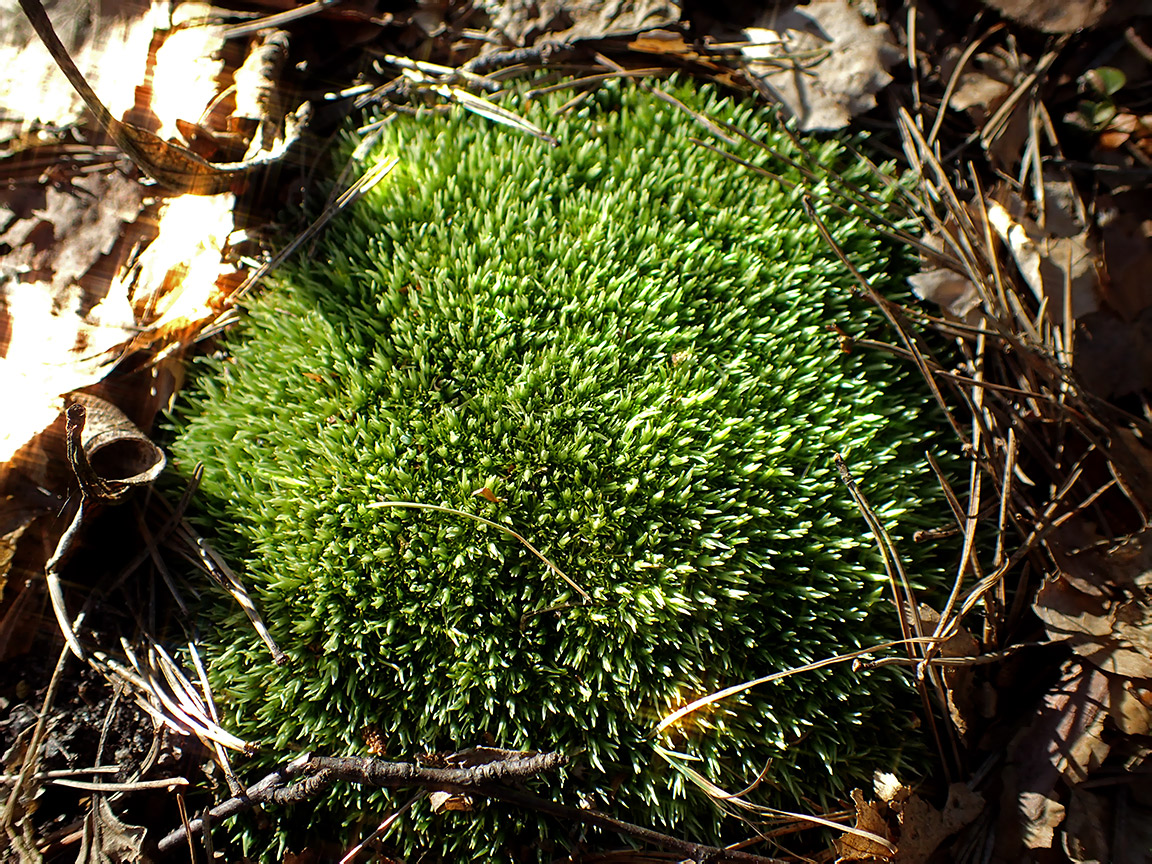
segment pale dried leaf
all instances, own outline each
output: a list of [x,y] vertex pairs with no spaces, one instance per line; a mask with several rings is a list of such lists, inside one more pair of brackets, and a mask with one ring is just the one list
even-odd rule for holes
[[[1044,623],[1050,638],[1065,640],[1074,651],[1100,669],[1113,674],[1140,679],[1152,677],[1152,603],[1149,598],[1152,576],[1148,569],[1149,555],[1146,531],[1106,551],[1094,544],[1073,552],[1065,548],[1068,541],[1077,539],[1074,526],[1052,537],[1050,548],[1061,571],[1047,576],[1037,594],[1033,608]],[[1114,590],[1121,585],[1128,589],[1122,593]]]
[[956,111],[963,111],[978,107],[986,110],[990,105],[1003,97],[1012,89],[1011,85],[980,72],[970,72],[960,76],[959,82],[948,101],[949,108]]
[[966,320],[970,314],[980,307],[981,299],[975,286],[967,277],[945,268],[936,267],[927,269],[908,277],[908,282],[915,296],[922,300],[936,303],[950,314],[962,320]]
[[525,45],[538,40],[565,43],[586,39],[596,39],[633,34],[674,24],[680,20],[680,4],[667,0],[619,0],[615,2],[600,0],[482,0],[478,5],[489,14],[494,28],[514,44]]
[[[148,65],[148,51],[154,32],[162,23],[167,4],[136,0],[106,4],[92,4],[86,0],[60,0],[52,8],[62,23],[60,35],[76,62],[117,117],[130,109],[135,103],[135,83],[143,79]],[[83,113],[84,103],[63,78],[15,0],[0,0],[0,91],[3,95],[3,114],[17,119],[14,125],[0,126],[0,141],[17,133],[36,119],[55,126],[76,123]]]
[[874,773],[873,780],[874,792],[879,800],[889,804],[896,800],[907,789],[894,774],[879,771]]
[[1152,726],[1152,691],[1139,687],[1132,681],[1113,679],[1111,683],[1111,701],[1112,707],[1110,718],[1115,726],[1122,732],[1129,735],[1147,736]]
[[1120,21],[1142,9],[1139,3],[1126,0],[1055,0],[984,0],[985,4],[1008,18],[1046,33],[1071,33],[1096,26],[1104,19]]
[[743,32],[750,44],[742,48],[749,69],[772,91],[805,131],[843,129],[853,117],[876,106],[875,96],[893,80],[888,70],[901,57],[889,28],[882,24],[868,24],[860,13],[844,0],[814,0],[806,5],[789,4],[774,6]]

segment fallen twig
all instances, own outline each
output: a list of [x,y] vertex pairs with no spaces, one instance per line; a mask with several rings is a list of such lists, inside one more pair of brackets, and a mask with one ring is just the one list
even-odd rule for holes
[[[306,754],[286,766],[271,773],[245,792],[210,809],[206,815],[210,823],[233,816],[258,804],[285,804],[298,803],[314,797],[337,780],[386,788],[412,786],[482,796],[536,811],[602,828],[676,852],[695,862],[746,862],[750,864],[772,864],[775,859],[735,850],[694,843],[620,820],[601,812],[559,804],[505,784],[524,780],[559,767],[567,762],[567,757],[557,753],[511,754],[472,767],[432,768],[410,763],[387,762],[367,757],[316,757]],[[159,851],[166,852],[184,842],[189,833],[199,833],[203,828],[203,819],[194,819],[162,838],[158,845]]]

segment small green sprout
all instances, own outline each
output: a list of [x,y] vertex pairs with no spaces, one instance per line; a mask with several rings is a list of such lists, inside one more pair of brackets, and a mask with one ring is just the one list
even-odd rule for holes
[[[884,640],[897,630],[876,548],[832,464],[844,452],[880,517],[898,539],[940,517],[939,495],[922,462],[935,425],[930,402],[905,365],[876,351],[842,351],[836,333],[882,335],[880,317],[851,293],[855,284],[804,213],[798,188],[753,174],[689,140],[705,134],[689,116],[640,87],[616,82],[560,112],[571,93],[507,103],[560,141],[555,147],[464,113],[398,119],[386,127],[378,152],[403,162],[253,305],[229,358],[200,376],[173,447],[179,466],[204,462],[202,519],[244,576],[290,666],[277,667],[241,612],[221,596],[205,609],[204,649],[229,728],[259,744],[268,763],[299,751],[364,754],[369,735],[395,759],[480,745],[565,752],[573,763],[542,792],[705,841],[719,836],[717,809],[657,753],[660,747],[693,754],[693,770],[722,786],[740,788],[769,762],[764,801],[829,800],[905,755],[915,702],[899,672],[829,668],[743,693],[656,737],[655,727],[673,709],[712,691]],[[454,861],[493,860],[578,840],[575,828],[490,806],[479,813],[416,817],[390,836],[401,847]],[[839,211],[818,186],[815,207],[853,263],[879,286],[895,291],[911,265],[854,210]],[[763,109],[719,97],[708,87],[664,84],[680,101],[800,162],[805,157]],[[315,832],[336,834],[322,814],[365,820],[388,810],[382,794],[344,787],[306,817]],[[884,186],[837,142],[808,142],[819,165],[884,198]],[[801,173],[768,151],[741,141],[737,155],[799,184]],[[564,573],[564,580],[513,536],[449,511],[464,511],[516,532]],[[304,836],[296,818],[283,824],[288,843]]]

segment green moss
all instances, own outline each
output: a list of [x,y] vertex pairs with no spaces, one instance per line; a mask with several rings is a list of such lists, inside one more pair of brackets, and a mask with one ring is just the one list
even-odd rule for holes
[[[555,148],[463,113],[400,119],[388,127],[380,151],[400,156],[402,165],[254,306],[228,361],[202,378],[173,449],[182,469],[204,461],[204,508],[217,542],[236,560],[291,666],[277,669],[238,608],[218,598],[203,629],[211,676],[232,727],[275,761],[302,749],[365,754],[364,730],[377,728],[394,758],[484,743],[573,754],[573,765],[548,793],[705,839],[716,835],[716,814],[706,800],[656,756],[651,732],[662,715],[692,696],[879,640],[894,628],[881,565],[861,518],[836,478],[831,455],[844,451],[877,509],[898,536],[941,515],[934,483],[920,465],[931,432],[927,397],[895,360],[869,352],[843,353],[829,325],[875,333],[879,318],[849,292],[853,283],[801,209],[799,194],[737,167],[687,140],[701,131],[684,114],[634,87],[612,85],[566,115],[554,113],[570,93],[518,107],[561,141]],[[840,668],[786,679],[725,703],[664,743],[700,757],[694,769],[739,788],[771,759],[765,797],[778,803],[829,796],[899,759],[912,699],[894,672],[860,675]],[[487,861],[517,834],[507,812],[495,806],[486,814],[419,821],[397,843]],[[816,204],[856,266],[884,286],[906,267],[861,219],[826,206]],[[514,539],[474,522],[434,512],[373,508],[384,499],[436,504],[474,512],[519,530],[593,597],[588,606]],[[676,96],[800,159],[789,139],[752,107],[680,86]],[[835,143],[811,144],[821,164],[868,188],[879,185]],[[383,808],[379,798],[345,788],[329,804],[350,816]],[[743,157],[801,179],[750,145]],[[563,843],[570,826],[544,828]]]

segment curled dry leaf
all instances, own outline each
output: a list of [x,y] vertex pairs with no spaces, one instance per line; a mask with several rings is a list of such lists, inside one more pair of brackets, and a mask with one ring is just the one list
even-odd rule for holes
[[887,25],[867,23],[859,11],[844,0],[814,0],[806,5],[788,4],[773,7],[743,32],[749,43],[741,49],[748,62],[748,70],[782,103],[804,131],[843,129],[853,117],[876,106],[875,96],[893,80],[888,70],[901,56]]
[[164,469],[166,462],[165,454],[117,407],[104,399],[78,392],[71,397],[73,402],[85,408],[86,420],[80,438],[81,449],[94,475],[105,485],[117,487],[129,487],[145,485],[156,479]]

